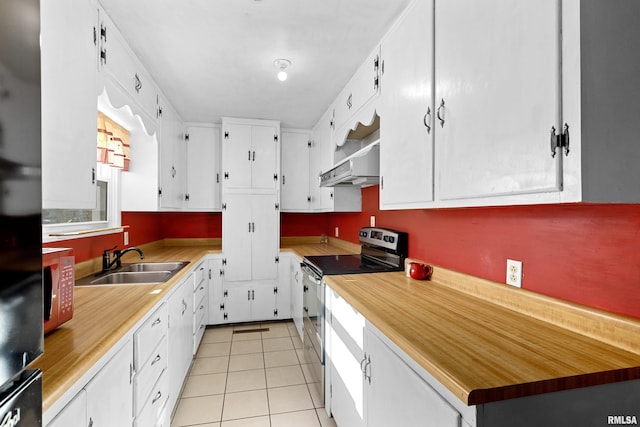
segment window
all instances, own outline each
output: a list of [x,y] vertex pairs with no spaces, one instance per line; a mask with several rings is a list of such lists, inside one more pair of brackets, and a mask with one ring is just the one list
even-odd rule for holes
[[79,232],[88,232],[101,229],[117,227],[121,226],[119,195],[119,185],[120,169],[97,162],[96,208],[92,209],[43,209],[42,214],[43,242],[62,240],[70,238],[77,238]]

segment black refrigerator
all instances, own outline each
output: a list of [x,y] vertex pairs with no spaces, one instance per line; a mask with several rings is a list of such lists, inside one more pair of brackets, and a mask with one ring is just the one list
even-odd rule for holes
[[44,350],[41,241],[41,160],[40,23],[39,0],[0,0],[0,426],[42,426],[42,388],[40,371],[26,369],[31,362],[41,355]]

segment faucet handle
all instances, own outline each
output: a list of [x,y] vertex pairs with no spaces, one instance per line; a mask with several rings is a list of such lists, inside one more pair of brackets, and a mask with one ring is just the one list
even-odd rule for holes
[[117,243],[114,247],[107,249],[106,249],[102,252],[105,253],[105,254],[110,252],[111,251],[115,250],[118,246]]

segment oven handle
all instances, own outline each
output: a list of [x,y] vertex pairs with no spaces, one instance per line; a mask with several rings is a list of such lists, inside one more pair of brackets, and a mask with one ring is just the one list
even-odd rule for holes
[[314,284],[320,285],[322,281],[322,277],[317,275],[315,271],[305,264],[301,264],[301,268],[304,274],[310,279],[316,283]]

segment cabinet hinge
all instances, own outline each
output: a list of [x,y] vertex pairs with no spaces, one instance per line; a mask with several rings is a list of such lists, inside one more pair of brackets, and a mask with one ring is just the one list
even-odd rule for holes
[[307,196],[307,202],[310,203],[312,199],[311,200],[311,196]]
[[276,294],[277,296],[278,291],[278,287],[276,286],[272,289],[274,290],[274,294]]
[[279,256],[275,256],[275,263],[279,263]]
[[226,203],[222,203],[222,210],[226,210],[227,206],[226,207]]
[[228,297],[228,290],[224,290],[223,295],[223,297]]
[[279,210],[279,203],[275,203],[275,210]]
[[278,136],[276,133],[274,136],[274,142],[278,142]]
[[229,174],[228,172],[224,172],[224,179],[229,179]]
[[274,309],[274,317],[278,317],[278,309]]
[[229,133],[230,132],[226,131],[224,133],[224,139],[229,139]]
[[224,269],[220,269],[219,274],[220,276],[224,276]]
[[552,126],[551,131],[550,143],[551,149],[551,154],[553,159],[555,157],[557,148],[565,149],[565,156],[568,156],[569,152],[569,126],[565,123],[562,131],[560,134],[556,134],[556,130],[555,126]]
[[184,140],[187,141],[189,141],[190,137],[190,136],[187,132],[184,136]]
[[276,173],[273,175],[274,181],[277,181],[278,179],[278,174]]
[[222,261],[222,265],[225,266],[227,265],[227,261],[226,258],[223,258]]
[[223,318],[224,320],[228,320],[228,314],[226,313],[224,313]]
[[161,197],[162,195],[162,188],[158,188],[158,196]]
[[310,139],[307,144],[309,149],[310,148],[312,147],[312,142]]
[[189,201],[190,200],[190,196],[187,192],[187,194],[185,194],[185,201]]
[[224,311],[225,307],[225,306],[224,302],[223,304],[220,304],[220,311]]

